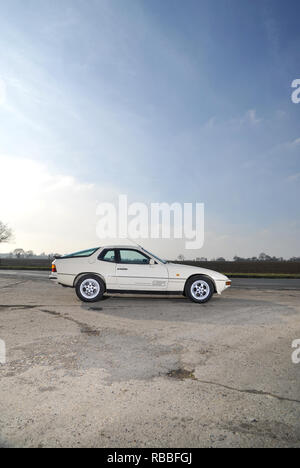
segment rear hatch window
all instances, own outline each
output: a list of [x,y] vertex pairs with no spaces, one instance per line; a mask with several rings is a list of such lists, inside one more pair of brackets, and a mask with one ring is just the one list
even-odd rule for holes
[[61,257],[58,258],[60,259],[68,258],[81,257],[88,257],[94,254],[99,248],[99,247],[95,248],[94,248],[86,250],[73,253],[65,255]]

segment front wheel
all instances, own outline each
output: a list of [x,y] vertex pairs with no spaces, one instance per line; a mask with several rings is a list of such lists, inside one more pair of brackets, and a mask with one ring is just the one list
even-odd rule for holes
[[105,287],[104,283],[100,278],[95,275],[86,275],[80,279],[76,286],[76,293],[79,299],[85,302],[96,302],[103,298],[102,297],[105,291]]
[[191,278],[187,283],[185,290],[187,297],[194,302],[199,303],[204,303],[208,302],[211,298],[214,292],[214,285],[210,279],[203,277],[199,276]]

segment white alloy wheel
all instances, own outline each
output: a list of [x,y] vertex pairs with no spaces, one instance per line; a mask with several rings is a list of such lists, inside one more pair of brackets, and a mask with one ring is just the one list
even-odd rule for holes
[[100,285],[95,279],[91,278],[87,278],[81,283],[80,288],[80,292],[82,296],[86,299],[90,300],[96,298],[98,295],[100,291]]
[[210,286],[207,282],[202,279],[199,279],[192,283],[190,290],[192,296],[195,300],[199,300],[203,301],[204,300],[209,296],[210,292]]

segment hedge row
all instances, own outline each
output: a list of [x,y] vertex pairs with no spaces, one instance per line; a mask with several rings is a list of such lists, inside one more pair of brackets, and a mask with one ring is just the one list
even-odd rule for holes
[[222,273],[249,273],[280,274],[300,274],[300,262],[282,261],[278,262],[270,261],[251,261],[240,262],[228,261],[224,262],[212,261],[205,262],[187,261],[182,262],[173,262],[176,263],[183,263],[188,265],[197,266],[214,270],[218,271]]
[[[279,262],[266,261],[240,262],[228,261],[224,262],[210,261],[206,262],[186,261],[181,262],[175,262],[194,266],[198,266],[226,273],[249,273],[282,274],[300,274],[300,262],[281,261]],[[0,259],[0,267],[15,269],[13,268],[19,269],[24,268],[51,269],[51,260],[47,259],[17,259],[13,258],[11,259]]]
[[31,258],[33,259],[11,258],[4,258],[0,259],[0,268],[2,267],[21,268],[35,268],[33,267],[40,268],[51,268],[51,265],[52,261],[48,259],[39,259]]

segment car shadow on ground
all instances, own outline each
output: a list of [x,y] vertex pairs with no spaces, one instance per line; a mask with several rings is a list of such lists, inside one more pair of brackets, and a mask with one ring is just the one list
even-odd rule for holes
[[174,298],[148,297],[138,298],[132,297],[106,296],[105,300],[90,304],[82,303],[81,308],[85,310],[111,317],[118,317],[124,319],[150,321],[185,322],[222,325],[267,325],[282,322],[285,317],[299,313],[291,306],[288,307],[270,300],[248,299],[215,296],[212,300],[204,304],[196,304],[183,297]]

